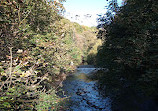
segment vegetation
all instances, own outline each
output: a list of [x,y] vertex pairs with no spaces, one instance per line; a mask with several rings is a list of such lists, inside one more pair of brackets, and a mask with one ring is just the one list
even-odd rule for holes
[[158,32],[157,34],[158,24],[157,20],[158,16],[158,0],[124,0],[123,6],[119,7],[116,0],[111,0],[109,3],[108,10],[106,14],[100,16],[98,20],[100,24],[98,25],[99,31],[94,27],[90,27],[82,26],[76,23],[73,23],[61,16],[61,15],[64,10],[63,4],[64,0],[2,0],[0,2],[0,82],[0,110],[7,110],[11,111],[18,110],[49,110],[47,109],[56,110],[63,110],[63,103],[65,98],[61,98],[56,95],[58,87],[62,86],[62,81],[65,80],[67,75],[74,70],[77,66],[86,62],[89,64],[97,64],[98,66],[108,68],[108,72],[99,71],[93,78],[98,79],[102,85],[106,85],[106,94],[108,94],[114,98],[113,103],[118,103],[113,106],[119,105],[122,111],[134,111],[139,110],[139,107],[132,107],[143,102],[146,98],[157,100],[158,96],[157,89],[158,91]]
[[53,111],[62,108],[60,104],[64,100],[57,96],[56,93],[58,87],[62,86],[62,82],[66,77],[67,74],[74,70],[77,65],[81,64],[83,57],[86,57],[91,47],[95,46],[95,41],[90,42],[90,38],[95,38],[97,29],[84,26],[80,26],[80,25],[76,23],[72,23],[68,20],[63,18],[60,14],[63,12],[64,8],[62,4],[64,0],[53,1],[41,0],[1,0],[0,3],[0,52],[1,52],[0,59],[0,110],[14,110],[48,110],[50,107]]
[[[157,90],[158,76],[158,66],[157,62],[158,58],[158,35],[157,31],[158,25],[157,19],[158,13],[158,0],[125,0],[123,6],[119,8],[117,4],[117,0],[111,0],[109,5],[108,12],[104,15],[99,18],[100,25],[97,27],[101,27],[103,30],[100,31],[99,35],[104,41],[103,45],[101,46],[97,55],[97,64],[100,66],[105,67],[109,69],[109,73],[103,73],[105,72],[100,73],[101,77],[100,76],[100,81],[105,84],[107,88],[106,91],[109,91],[109,93],[115,95],[115,100],[116,98],[120,99],[122,95],[124,99],[123,101],[131,101],[128,96],[133,95],[133,97],[136,102],[137,97],[152,98],[156,99],[158,96]],[[138,110],[133,108],[130,104],[130,108],[125,102],[120,101],[117,103],[123,104],[121,111]]]

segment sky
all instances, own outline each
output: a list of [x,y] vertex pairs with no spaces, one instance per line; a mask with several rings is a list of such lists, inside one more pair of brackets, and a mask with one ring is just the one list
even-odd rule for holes
[[[66,10],[66,11],[64,15],[66,18],[73,22],[76,22],[82,25],[89,26],[96,26],[97,24],[96,20],[98,16],[96,15],[99,14],[104,14],[106,13],[106,9],[105,7],[107,4],[108,3],[107,0],[66,0],[65,4],[64,2],[64,6]],[[119,2],[120,4],[122,0],[118,0]]]

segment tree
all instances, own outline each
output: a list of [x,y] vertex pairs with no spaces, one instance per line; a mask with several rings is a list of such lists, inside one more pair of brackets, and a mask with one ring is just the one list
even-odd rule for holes
[[[44,54],[45,50],[44,48],[36,45],[39,45],[32,40],[39,40],[41,36],[43,41],[43,42],[54,38],[54,36],[48,39],[52,33],[55,35],[51,29],[51,28],[55,29],[55,23],[61,19],[59,13],[63,10],[62,3],[61,5],[62,0],[59,2],[49,2],[46,0],[1,0],[0,3],[0,53],[1,51],[0,58],[0,109],[3,110],[22,110],[20,109],[33,110],[37,109],[41,110],[45,110],[54,105],[57,105],[58,96],[55,94],[55,90],[49,87],[49,83],[47,82],[49,75],[49,67],[45,68],[47,61],[46,62],[43,60],[47,59]],[[40,106],[41,102],[44,104],[48,104],[44,107]],[[36,39],[35,35],[41,35]],[[43,101],[44,97],[48,99]],[[42,49],[44,53],[40,53],[41,51]],[[33,56],[33,53],[38,54]],[[50,98],[53,99],[50,103]],[[42,60],[43,64],[40,64]],[[42,71],[46,70],[47,72]]]
[[[110,19],[110,23],[105,21],[109,21],[103,18],[104,22],[103,27],[106,31],[106,36],[104,36],[104,44],[100,49],[98,53],[98,64],[108,68],[110,70],[108,74],[111,74],[111,78],[115,78],[112,81],[121,85],[113,85],[113,87],[120,91],[124,89],[124,85],[128,84],[128,88],[132,89],[138,93],[139,92],[144,92],[142,93],[151,97],[156,96],[157,96],[157,86],[158,76],[156,75],[157,71],[158,64],[157,63],[158,57],[157,59],[158,52],[157,54],[158,42],[157,43],[158,37],[157,32],[156,30],[158,26],[157,22],[157,17],[158,13],[156,9],[158,8],[158,2],[155,0],[126,0],[125,4],[120,9],[120,11],[116,12],[113,20]],[[102,79],[106,84],[106,80]]]

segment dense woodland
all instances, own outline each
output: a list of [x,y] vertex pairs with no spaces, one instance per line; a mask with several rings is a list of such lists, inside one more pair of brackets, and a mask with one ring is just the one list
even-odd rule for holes
[[[121,7],[119,7],[116,0],[111,0],[109,3],[108,10],[106,14],[100,16],[99,21],[100,25],[98,27],[103,29],[99,32],[100,37],[104,42],[102,46],[99,49],[97,56],[97,63],[98,65],[109,69],[109,72],[106,73],[102,72],[97,76],[99,77],[101,84],[106,85],[106,93],[112,94],[117,102],[114,106],[121,106],[121,111],[141,111],[137,107],[137,102],[141,103],[148,98],[152,99],[158,103],[158,44],[158,0],[124,0],[124,1]],[[157,111],[155,110],[151,109],[153,111]]]
[[77,65],[81,64],[83,59],[86,59],[87,55],[90,54],[97,53],[97,46],[101,44],[101,40],[97,40],[96,35],[98,30],[94,27],[90,28],[85,26],[81,26],[77,23],[73,23],[66,19],[61,16],[64,10],[63,3],[66,1],[62,0],[57,1],[37,0],[1,0],[0,3],[0,110],[7,110],[11,111],[20,110],[46,110],[49,108],[53,108],[50,110],[55,110],[62,109],[62,103],[65,98],[61,98],[56,95],[59,87],[62,86],[62,82],[70,72],[73,72]]
[[[65,80],[67,75],[74,71],[76,67],[86,61],[89,64],[93,64],[101,67],[108,68],[108,72],[99,71],[94,78],[99,80],[99,81],[102,86],[106,86],[105,93],[113,99],[113,110],[117,109],[116,106],[120,106],[121,111],[136,111],[140,109],[136,105],[139,100],[140,105],[144,100],[149,98],[158,103],[158,42],[158,0],[125,0],[120,8],[115,0],[110,0],[107,13],[99,16],[98,23],[99,23],[98,28],[82,26],[76,23],[73,23],[63,17],[62,15],[65,10],[63,6],[64,0],[53,1],[49,0],[1,0],[0,3],[0,111],[33,110],[43,111],[49,108],[52,110],[64,110],[63,104],[64,104],[67,98],[61,98],[55,94],[62,85],[62,81]],[[137,101],[134,104],[133,101]]]

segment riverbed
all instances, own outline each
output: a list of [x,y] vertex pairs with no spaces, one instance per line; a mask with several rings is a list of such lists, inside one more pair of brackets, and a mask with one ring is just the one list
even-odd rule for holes
[[95,68],[93,67],[95,66],[81,66],[77,68],[74,74],[72,74],[69,76],[67,78],[63,83],[63,85],[62,89],[65,97],[69,97],[68,105],[68,109],[65,111],[111,111],[111,99],[108,97],[102,96],[99,87],[98,89],[97,81],[95,81],[91,80],[87,77],[92,74],[99,69]]

